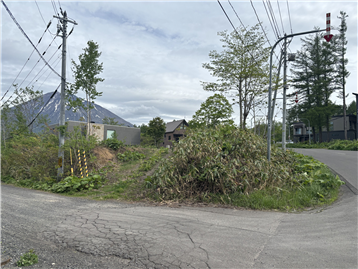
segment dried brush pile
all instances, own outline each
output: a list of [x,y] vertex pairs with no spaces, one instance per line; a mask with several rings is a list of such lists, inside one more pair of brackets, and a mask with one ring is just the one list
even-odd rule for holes
[[200,199],[210,194],[229,194],[237,192],[245,194],[268,187],[281,187],[287,185],[290,181],[293,171],[293,165],[294,160],[289,153],[285,153],[281,150],[273,149],[271,163],[267,162],[267,148],[265,140],[253,134],[249,131],[239,129],[233,126],[224,125],[211,129],[190,130],[185,139],[179,141],[175,146],[172,156],[161,163],[151,178],[147,178],[147,185],[155,189],[162,199]]

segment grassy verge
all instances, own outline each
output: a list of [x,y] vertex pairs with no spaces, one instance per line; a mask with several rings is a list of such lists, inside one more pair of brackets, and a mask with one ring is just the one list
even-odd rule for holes
[[[26,139],[24,144],[30,156],[38,156],[37,150],[41,150],[42,154],[39,160],[29,158],[14,158],[24,151],[19,140],[13,146],[9,144],[1,165],[9,171],[18,171],[22,173],[2,173],[2,182],[18,186],[58,193],[64,195],[98,200],[147,201],[160,203],[164,202],[223,204],[239,207],[264,210],[299,211],[307,208],[329,204],[337,199],[342,181],[331,173],[328,167],[312,158],[289,151],[285,152],[275,147],[273,148],[271,164],[267,163],[265,151],[265,141],[244,131],[237,132],[233,129],[225,128],[212,133],[199,132],[177,144],[173,152],[168,157],[168,149],[145,148],[121,145],[116,143],[116,149],[108,153],[113,155],[115,160],[109,161],[105,158],[104,166],[98,167],[102,160],[99,156],[93,157],[92,166],[98,168],[90,173],[89,177],[83,178],[68,175],[60,182],[55,182],[54,177],[44,173],[34,164],[39,163],[48,153],[40,144],[40,140]],[[101,147],[102,153],[109,149]],[[49,141],[45,140],[46,144],[48,148]],[[21,166],[23,169],[14,169]],[[30,142],[34,144],[29,147]],[[35,170],[35,174],[30,173]]]
[[322,148],[334,150],[347,150],[358,151],[358,140],[332,140],[334,141],[318,143],[313,143],[309,144],[309,142],[303,142],[291,144],[287,144],[286,147],[289,148]]

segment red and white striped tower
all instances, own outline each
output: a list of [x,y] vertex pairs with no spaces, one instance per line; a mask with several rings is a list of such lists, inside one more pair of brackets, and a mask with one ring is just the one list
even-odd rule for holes
[[324,39],[325,38],[327,42],[329,42],[333,36],[334,35],[330,34],[330,25],[331,21],[330,16],[331,18],[330,13],[327,13],[326,16],[326,35],[324,35]]

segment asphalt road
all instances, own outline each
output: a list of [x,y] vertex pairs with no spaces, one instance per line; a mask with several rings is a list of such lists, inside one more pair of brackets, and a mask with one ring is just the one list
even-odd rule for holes
[[39,257],[39,263],[29,268],[357,268],[357,196],[346,186],[342,185],[342,194],[338,201],[329,207],[312,209],[301,213],[286,213],[206,207],[157,207],[140,204],[128,204],[116,202],[99,202],[76,198],[71,198],[44,192],[18,188],[1,184],[1,247],[2,261],[11,258],[11,262],[2,268],[16,268],[15,263],[22,254],[33,248]]
[[295,151],[312,157],[326,164],[336,173],[343,179],[345,179],[348,184],[347,185],[351,190],[357,194],[358,172],[358,152],[356,151],[331,150],[325,149],[294,149]]

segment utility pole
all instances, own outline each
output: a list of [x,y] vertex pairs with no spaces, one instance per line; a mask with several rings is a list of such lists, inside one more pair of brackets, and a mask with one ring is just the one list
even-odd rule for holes
[[[58,160],[58,164],[57,181],[60,181],[64,173],[63,165],[64,161],[64,152],[63,147],[65,139],[65,130],[63,129],[65,125],[65,97],[66,75],[66,51],[67,29],[67,22],[74,23],[72,24],[77,25],[76,21],[68,20],[66,11],[60,13],[64,16],[63,17],[53,16],[55,18],[59,19],[63,26],[58,26],[57,35],[62,37],[62,62],[61,85],[61,91],[60,112],[59,125],[60,129],[59,134],[59,145]],[[60,31],[62,31],[62,35],[58,35]]]
[[287,76],[286,78],[287,72],[287,42],[286,33],[284,36],[284,45],[283,52],[284,62],[284,66],[283,89],[283,113],[282,132],[282,148],[285,152],[286,150],[286,100],[287,80]]

